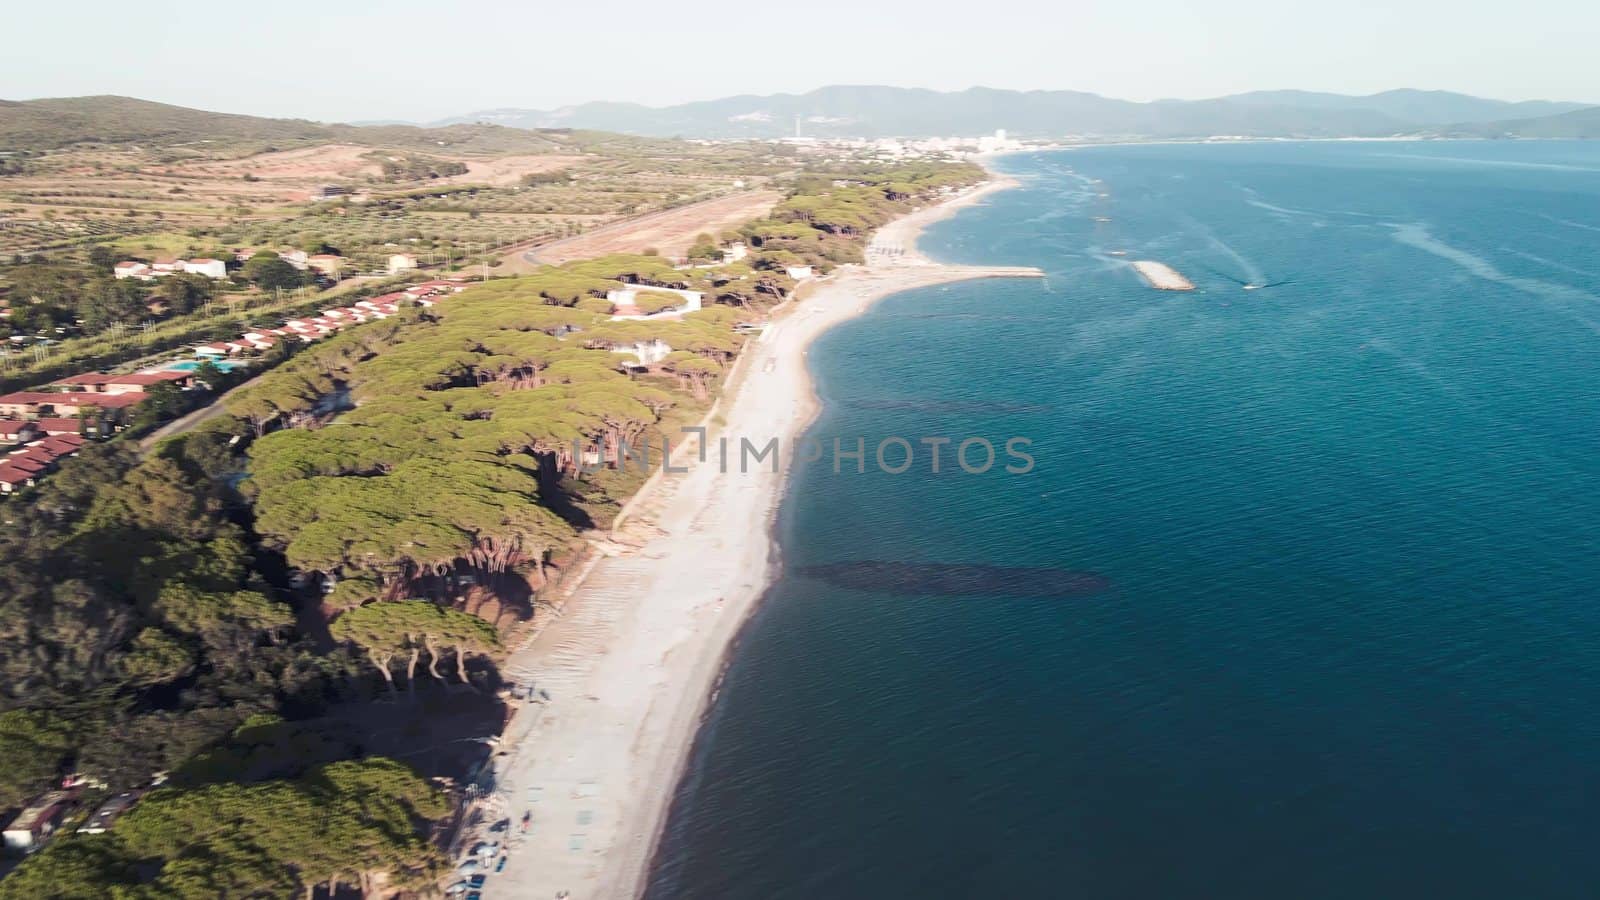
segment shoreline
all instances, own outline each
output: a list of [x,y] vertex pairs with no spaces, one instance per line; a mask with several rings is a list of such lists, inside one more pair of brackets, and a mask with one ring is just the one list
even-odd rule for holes
[[[775,517],[788,485],[792,456],[773,472],[764,463],[753,471],[719,473],[714,456],[668,478],[653,479],[630,504],[632,511],[564,608],[564,614],[506,660],[506,673],[550,692],[550,701],[522,706],[502,737],[492,816],[533,817],[531,832],[512,834],[507,869],[490,880],[496,895],[547,899],[565,890],[575,899],[639,897],[645,889],[669,810],[738,636],[781,572]],[[767,331],[747,345],[737,374],[724,391],[717,433],[735,444],[746,436],[759,446],[773,436],[787,449],[813,424],[821,408],[806,360],[811,342],[888,295],[920,287],[988,277],[1040,277],[1037,269],[940,264],[915,249],[922,229],[1017,183],[992,171],[990,179],[956,196],[898,218],[879,229],[867,247],[867,264],[843,267],[800,298],[779,306]]]

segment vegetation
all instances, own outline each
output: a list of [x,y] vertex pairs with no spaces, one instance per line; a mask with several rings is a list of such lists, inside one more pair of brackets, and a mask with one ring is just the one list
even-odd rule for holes
[[[16,805],[72,771],[94,776],[113,790],[144,786],[157,771],[173,775],[105,834],[61,837],[0,883],[0,900],[13,896],[213,897],[296,896],[345,884],[399,890],[422,885],[441,871],[424,831],[448,810],[444,798],[408,767],[372,755],[332,711],[383,690],[398,700],[436,682],[474,698],[501,645],[499,623],[531,617],[582,531],[607,524],[645,476],[622,448],[656,447],[702,416],[745,340],[733,326],[787,290],[780,261],[858,258],[867,228],[973,173],[963,168],[840,171],[801,185],[770,217],[737,233],[755,248],[749,261],[713,269],[678,270],[660,257],[616,254],[475,286],[437,306],[362,325],[302,350],[229,398],[223,415],[140,458],[126,440],[91,446],[8,511],[0,541],[0,748],[10,763],[0,781],[4,804]],[[659,288],[705,291],[707,308],[675,317],[612,322],[606,293],[632,287],[646,310],[679,306],[682,298]],[[671,351],[649,366],[634,353],[661,342]]]
[[298,778],[250,785],[218,784],[187,790],[158,789],[119,820],[113,834],[66,836],[26,861],[0,884],[0,898],[142,898],[299,897],[325,885],[332,896],[341,883],[358,886],[366,896],[378,882],[393,888],[420,887],[436,879],[446,865],[439,852],[424,839],[423,828],[449,811],[444,796],[404,766],[381,757],[323,765]]
[[458,160],[450,160],[418,154],[404,154],[396,156],[382,156],[380,164],[384,179],[390,182],[415,181],[441,178],[466,174],[468,170],[467,165]]
[[22,101],[0,101],[0,150],[46,150],[80,143],[168,145],[207,141],[257,149],[284,148],[329,142],[413,148],[437,152],[442,147],[456,151],[486,153],[544,153],[581,139],[584,133],[561,130],[536,131],[487,125],[461,125],[445,127],[328,125],[302,120],[264,118],[211,112],[117,96],[90,96]]

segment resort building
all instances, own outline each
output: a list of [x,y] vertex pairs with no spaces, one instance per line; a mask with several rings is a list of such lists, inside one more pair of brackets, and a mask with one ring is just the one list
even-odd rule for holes
[[38,797],[13,820],[3,833],[5,848],[17,851],[31,851],[42,845],[56,829],[60,820],[70,807],[73,797],[70,792],[57,790],[48,792]]
[[192,374],[184,372],[163,371],[136,374],[116,375],[89,373],[66,377],[52,383],[51,387],[59,387],[66,391],[115,395],[146,391],[150,387],[159,383],[169,383],[181,389],[192,387],[193,379]]
[[387,268],[389,274],[397,274],[418,268],[418,258],[411,254],[394,254],[389,257]]

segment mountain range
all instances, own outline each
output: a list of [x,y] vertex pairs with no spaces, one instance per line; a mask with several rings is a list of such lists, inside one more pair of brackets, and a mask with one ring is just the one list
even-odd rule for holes
[[586,128],[662,137],[732,138],[817,137],[913,137],[986,134],[1003,127],[1019,138],[1124,137],[1174,138],[1231,135],[1255,137],[1373,137],[1414,134],[1476,136],[1511,132],[1512,126],[1542,133],[1544,119],[1585,110],[1591,104],[1547,101],[1508,102],[1443,91],[1395,90],[1364,96],[1289,90],[1254,92],[1204,100],[1127,101],[1078,91],[1013,91],[978,87],[951,93],[888,86],[829,86],[801,94],[743,95],[656,108],[630,103],[596,102],[550,110],[509,108],[489,109],[432,123],[438,125],[480,122],[523,128]]
[[507,128],[472,122],[432,128],[406,124],[359,126],[212,112],[126,97],[110,95],[16,101],[0,100],[0,151],[45,150],[85,143],[132,144],[166,147],[199,142],[245,148],[289,147],[334,142],[424,150],[490,153],[529,153],[570,152],[571,134]]
[[874,86],[831,86],[803,94],[745,95],[665,107],[620,103],[589,103],[557,110],[493,109],[422,125],[400,123],[332,124],[211,112],[114,95],[0,102],[0,151],[49,149],[87,142],[171,146],[199,142],[258,149],[335,142],[446,152],[493,153],[568,152],[653,137],[766,139],[800,134],[815,137],[868,137],[977,136],[1003,128],[1022,138],[1193,138],[1215,136],[1328,138],[1406,136],[1478,138],[1600,138],[1600,106],[1546,101],[1506,102],[1441,91],[1398,90],[1365,96],[1293,91],[1262,91],[1206,100],[1125,101],[1074,91],[1017,91],[977,88],[954,92]]

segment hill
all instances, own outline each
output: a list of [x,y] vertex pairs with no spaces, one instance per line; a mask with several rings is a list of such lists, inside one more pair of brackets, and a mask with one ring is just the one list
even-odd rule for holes
[[1003,128],[1023,137],[1064,137],[1068,136],[1180,138],[1231,135],[1258,137],[1374,137],[1413,133],[1446,123],[1480,122],[1571,111],[1582,105],[1541,101],[1513,103],[1444,92],[1401,90],[1361,97],[1298,91],[1257,92],[1205,100],[1164,100],[1140,103],[1076,91],[1016,91],[976,87],[954,93],[886,86],[830,86],[802,94],[743,95],[664,107],[619,103],[590,103],[555,110],[491,109],[438,123],[484,122],[521,128],[593,128],[647,135],[722,138],[769,138],[800,134],[821,137],[857,137],[975,135]]
[[1600,139],[1600,105],[1556,115],[1483,123],[1461,123],[1442,130],[1442,135],[1451,137],[1525,139]]
[[1441,125],[1554,115],[1584,108],[1585,104],[1544,101],[1511,102],[1477,97],[1453,92],[1400,89],[1362,96],[1292,90],[1262,91],[1239,94],[1224,98],[1237,103],[1298,108],[1310,110],[1365,110],[1380,113],[1399,121],[1423,125]]
[[253,150],[332,142],[470,153],[541,153],[572,150],[573,136],[564,132],[545,133],[480,124],[460,124],[436,129],[411,125],[355,126],[212,112],[118,96],[92,96],[21,101],[0,101],[0,150],[46,150],[87,143],[158,145],[204,144],[241,147]]

